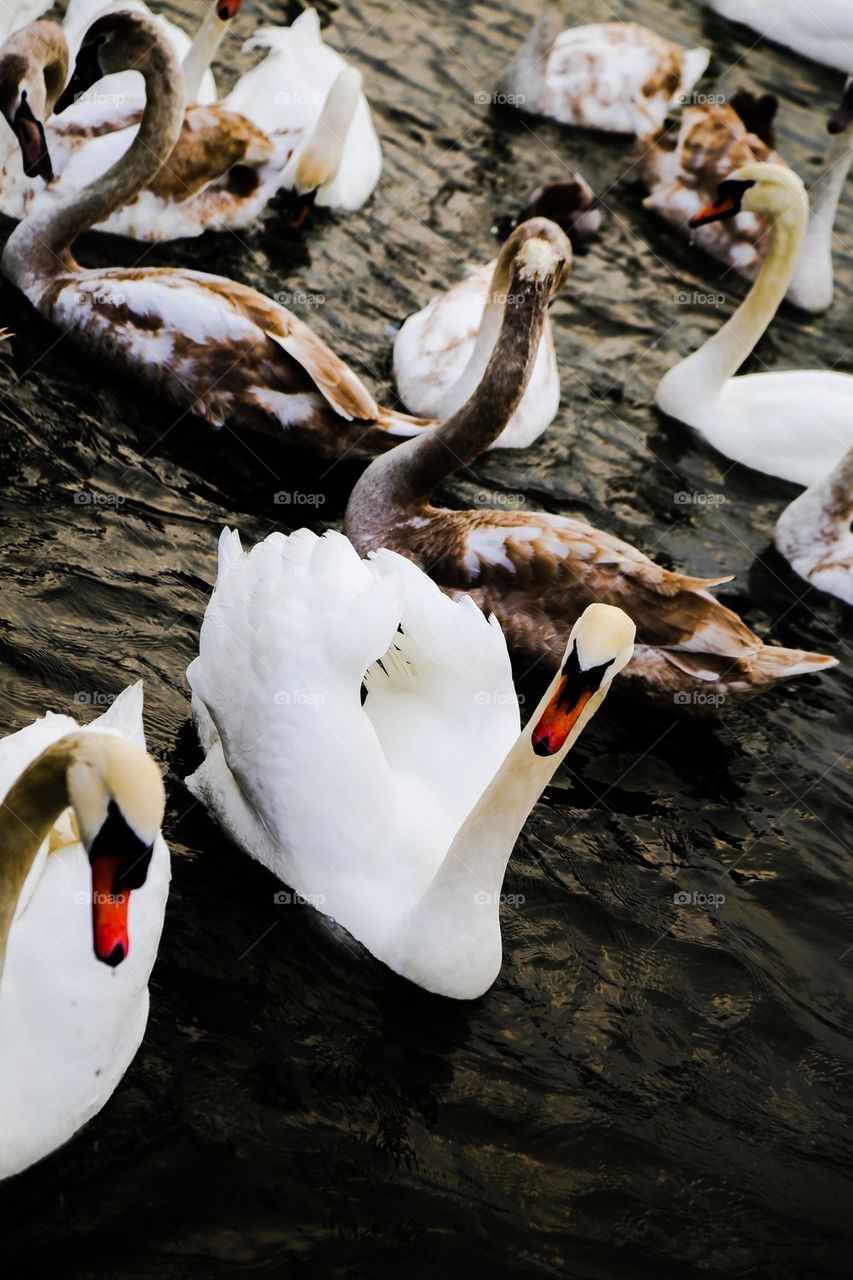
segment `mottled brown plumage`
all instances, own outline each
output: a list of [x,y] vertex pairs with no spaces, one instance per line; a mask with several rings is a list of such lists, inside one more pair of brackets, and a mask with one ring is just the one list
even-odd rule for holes
[[[44,316],[86,347],[152,390],[217,427],[227,423],[264,431],[329,455],[374,456],[403,435],[411,435],[430,425],[382,408],[350,368],[294,314],[256,291],[222,277],[172,268],[83,270],[74,260],[69,247],[80,232],[129,201],[152,179],[181,136],[183,115],[179,71],[174,54],[149,20],[135,13],[118,13],[99,18],[88,34],[103,74],[135,64],[146,77],[147,104],[136,140],[112,170],[80,194],[28,218],[11,236],[3,255],[2,268]],[[253,143],[250,129],[243,134],[247,147]]]
[[[728,104],[711,103],[687,106],[677,119],[669,118],[657,132],[640,140],[640,172],[650,192],[643,204],[683,232],[714,257],[736,268],[745,278],[754,278],[764,259],[769,222],[758,214],[742,213],[737,218],[692,229],[687,226],[690,219],[713,200],[720,182],[741,166],[755,162],[785,163],[766,139],[773,137],[768,128],[775,110],[775,98],[756,98],[742,92]],[[763,137],[751,131],[743,115],[761,128]]]
[[[474,461],[503,428],[527,385],[551,289],[571,256],[568,244],[553,227],[549,246],[539,251],[540,272],[532,271],[526,242],[515,258],[502,332],[479,388],[459,412],[422,438],[406,442],[370,465],[355,487],[346,512],[345,531],[361,554],[384,547],[409,557],[448,591],[466,591],[485,611],[497,614],[511,646],[525,656],[559,666],[572,626],[587,605],[597,601],[619,606],[637,623],[637,649],[626,671],[627,687],[676,711],[714,715],[776,680],[833,665],[834,658],[766,646],[736,614],[716,601],[707,589],[728,579],[706,580],[667,570],[627,543],[579,519],[534,512],[441,509],[431,504],[430,493],[441,480]],[[551,267],[542,271],[549,247]]]

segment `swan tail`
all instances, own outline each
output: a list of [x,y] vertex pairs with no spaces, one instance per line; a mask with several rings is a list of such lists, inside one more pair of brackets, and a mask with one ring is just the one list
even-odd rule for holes
[[323,43],[319,17],[315,9],[307,9],[297,17],[289,27],[273,26],[261,27],[242,45],[242,52],[247,53],[262,49],[291,51],[296,43],[305,44]]
[[113,731],[144,750],[146,746],[143,718],[144,686],[141,679],[125,688],[102,714],[88,724],[87,728]]
[[438,420],[432,419],[418,418],[401,411],[388,409],[380,406],[375,425],[380,429],[386,431],[390,435],[401,438],[410,438],[421,434],[426,430],[431,429],[439,425]]
[[710,61],[711,53],[707,47],[696,47],[686,51],[682,62],[681,85],[678,98],[685,94],[689,93],[707,69]]
[[833,656],[811,652],[768,645],[764,645],[755,656],[750,664],[750,672],[753,684],[759,686],[802,675],[812,674],[838,666],[838,659]]

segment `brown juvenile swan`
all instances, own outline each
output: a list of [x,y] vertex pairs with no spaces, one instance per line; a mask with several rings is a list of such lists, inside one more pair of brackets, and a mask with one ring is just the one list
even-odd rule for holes
[[558,667],[573,624],[590,602],[607,602],[623,608],[637,623],[637,647],[622,679],[626,686],[669,707],[698,714],[717,714],[737,700],[781,679],[835,665],[833,657],[765,645],[736,614],[715,600],[706,588],[727,580],[694,578],[662,568],[633,546],[600,531],[581,519],[536,512],[479,509],[456,511],[432,506],[429,495],[440,482],[476,460],[499,433],[522,397],[535,358],[550,294],[569,266],[571,248],[556,227],[549,238],[535,237],[522,243],[514,260],[502,331],[479,387],[460,410],[439,427],[375,460],[356,484],[346,512],[345,531],[361,554],[384,547],[406,555],[447,590],[468,592],[486,613],[497,614],[511,648]]
[[101,16],[86,33],[71,81],[57,104],[58,112],[101,76],[135,66],[146,80],[146,105],[139,131],[128,151],[101,178],[54,207],[32,214],[13,231],[0,262],[3,274],[20,288],[38,312],[89,350],[140,381],[144,386],[217,427],[227,423],[260,430],[329,455],[371,456],[432,425],[380,406],[354,372],[296,316],[255,290],[222,277],[180,268],[82,269],[69,251],[76,237],[129,201],[151,181],[178,141],[184,115],[180,67],[173,51],[152,21],[138,12],[120,11]]

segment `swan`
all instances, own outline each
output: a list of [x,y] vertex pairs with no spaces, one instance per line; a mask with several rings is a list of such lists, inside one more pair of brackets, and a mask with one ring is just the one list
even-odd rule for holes
[[[772,146],[772,123],[777,101],[768,94],[758,99],[741,91],[727,104],[713,103],[688,107],[677,121],[641,141],[640,169],[649,191],[643,206],[655,212],[713,256],[752,281],[763,263],[771,224],[766,216],[745,211],[730,219],[693,227],[690,220],[712,201],[718,185],[729,173],[750,163],[786,164]],[[819,313],[828,309],[833,298],[832,238],[837,208],[853,159],[853,90],[847,89],[840,108],[829,120],[829,132],[834,135],[821,170],[809,191],[810,211],[808,229],[785,297],[804,312]]]
[[626,21],[565,27],[564,4],[557,0],[548,0],[522,47],[502,76],[501,89],[508,99],[528,113],[552,118],[564,124],[642,136],[660,127],[672,105],[684,99],[707,68],[711,52],[705,48],[685,49],[639,24]]
[[523,731],[501,628],[465,599],[453,601],[404,558],[382,550],[364,562],[341,533],[300,530],[288,536],[274,532],[245,555],[237,533],[225,530],[220,541],[217,579],[201,628],[199,653],[188,669],[194,716],[206,759],[186,783],[237,845],[340,925],[392,970],[432,992],[458,999],[476,999],[494,983],[501,966],[500,897],[506,866],[527,815],[630,656],[635,628],[620,608],[592,605],[574,627],[560,668]]
[[[243,75],[225,101],[227,109],[242,114],[266,132],[287,131],[297,135],[297,142],[282,179],[282,186],[295,194],[294,222],[301,224],[312,206],[350,211],[362,208],[378,184],[382,169],[382,151],[360,76],[339,53],[324,42],[316,10],[305,9],[289,27],[260,27],[243,47],[244,52],[267,48],[267,57]],[[329,107],[329,96],[337,84],[337,105]]]
[[19,288],[39,313],[85,347],[155,392],[214,426],[237,425],[266,432],[332,456],[368,456],[394,444],[399,437],[427,429],[431,425],[380,406],[355,374],[295,315],[258,292],[222,277],[176,268],[81,269],[69,250],[76,237],[133,198],[156,174],[178,139],[183,117],[179,66],[168,44],[145,15],[121,11],[98,18],[84,40],[67,93],[105,73],[135,64],[146,79],[147,103],[136,139],[122,158],[95,183],[51,208],[31,215],[14,229],[0,259],[2,273]]
[[383,547],[405,555],[447,591],[465,591],[484,611],[497,617],[511,647],[531,659],[559,667],[572,625],[590,602],[608,601],[623,608],[637,622],[637,647],[619,685],[669,709],[703,715],[719,714],[740,700],[781,679],[837,665],[833,657],[765,645],[736,614],[716,601],[707,589],[729,579],[700,579],[662,568],[634,547],[577,518],[511,509],[446,510],[431,505],[430,494],[443,480],[474,461],[500,433],[522,397],[532,369],[550,292],[566,267],[567,242],[561,254],[556,236],[527,239],[513,260],[502,329],[481,383],[462,409],[437,428],[373,461],[355,485],[345,514],[345,531],[360,555]]
[[160,770],[146,753],[142,717],[142,682],[125,689],[102,716],[81,727],[70,716],[49,714],[0,741],[0,1054],[0,1179],[16,1174],[66,1142],[105,1105],[135,1055],[145,1030],[149,1004],[148,981],[157,953],[168,893],[169,853],[160,831],[165,804]]
[[[162,167],[142,191],[98,225],[98,229],[146,241],[158,241],[251,224],[282,186],[282,176],[297,140],[289,133],[267,136],[247,119],[218,105],[189,104],[178,141]],[[115,121],[115,127],[91,134],[81,130],[75,120],[69,129],[55,121],[41,124],[59,98],[64,107],[71,95],[60,96],[66,80],[67,48],[64,33],[55,23],[40,21],[14,34],[0,52],[0,109],[20,143],[19,178],[3,188],[0,209],[17,219],[54,206],[104,174],[127,151],[138,129],[138,122],[123,128]],[[330,92],[324,113],[345,110],[354,97],[344,78]],[[55,159],[59,176],[52,182]],[[7,178],[15,167],[6,164]],[[35,180],[37,175],[50,185]]]
[[[498,258],[485,266],[469,264],[467,276],[405,321],[394,342],[393,373],[401,400],[411,412],[425,418],[445,419],[462,407],[481,380],[501,328],[513,259],[523,244],[534,237],[550,238],[555,225],[541,217],[523,222],[507,239]],[[559,407],[560,385],[550,321],[546,316],[530,382],[518,407],[491,447],[527,447],[550,425]],[[563,232],[557,232],[555,244],[559,252],[565,244]]]
[[850,526],[853,521],[853,448],[851,448],[832,471],[796,498],[780,516],[775,529],[775,545],[799,575],[819,589],[853,605],[853,533]]
[[734,172],[718,189],[717,199],[691,221],[695,225],[735,216],[742,209],[771,216],[774,223],[764,264],[745,301],[719,332],[709,339],[700,349],[668,370],[657,387],[657,404],[667,414],[694,428],[715,448],[733,461],[801,485],[810,485],[827,473],[853,443],[853,376],[833,371],[782,371],[733,376],[768,327],[789,286],[809,221],[808,199],[801,179],[785,166],[752,163]]
[[846,0],[767,0],[709,0],[710,5],[718,14],[740,24],[747,25],[772,42],[789,48],[809,59],[846,72],[853,64],[853,9]]

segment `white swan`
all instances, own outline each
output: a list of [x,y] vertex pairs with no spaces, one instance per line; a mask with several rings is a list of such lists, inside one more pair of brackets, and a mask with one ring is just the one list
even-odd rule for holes
[[707,68],[711,53],[706,47],[687,50],[637,23],[621,22],[567,26],[563,1],[547,0],[527,39],[501,77],[501,89],[522,111],[551,118],[565,124],[642,136],[659,128],[671,107],[685,98]]
[[206,759],[187,782],[236,843],[347,930],[393,970],[431,991],[457,998],[475,998],[494,982],[501,965],[499,901],[507,863],[526,816],[633,650],[634,627],[625,613],[608,605],[590,605],[573,629],[563,664],[523,732],[504,638],[498,625],[464,597],[452,601],[408,560],[384,550],[363,562],[343,535],[300,530],[288,537],[275,533],[244,555],[238,535],[226,530],[220,540],[218,576],[201,630],[199,655],[188,669],[195,718]]
[[833,371],[785,371],[733,376],[770,324],[788,288],[805,234],[809,215],[808,199],[802,181],[788,168],[771,164],[752,164],[738,170],[719,186],[717,200],[693,220],[695,225],[735,216],[741,209],[769,215],[773,222],[767,254],[760,272],[747,297],[727,323],[697,351],[667,371],[657,388],[657,403],[664,412],[696,429],[712,446],[737,463],[806,486],[826,475],[853,443],[853,376]]
[[0,1097],[0,1179],[19,1172],[61,1145],[103,1107],[134,1057],[144,1032],[149,1007],[148,982],[158,948],[168,891],[170,854],[159,832],[165,799],[159,770],[145,752],[141,682],[124,690],[104,715],[82,727],[68,716],[50,714],[0,741]]
[[779,517],[775,532],[775,542],[778,549],[800,576],[822,590],[853,606],[853,533],[850,526],[853,521],[853,447],[832,471],[796,498]]
[[711,7],[722,16],[750,27],[772,42],[789,48],[809,59],[846,71],[853,65],[853,9],[848,0],[709,0]]
[[[332,209],[355,210],[364,205],[378,183],[382,168],[382,152],[360,76],[337,51],[324,42],[316,10],[306,8],[289,27],[261,27],[244,46],[244,52],[267,47],[267,58],[244,74],[223,104],[230,110],[241,113],[266,132],[291,131],[299,137],[293,155],[282,184],[295,192],[303,210],[311,204]],[[338,106],[329,106],[329,95],[338,81]]]
[[[470,265],[468,275],[444,294],[432,299],[425,308],[407,318],[394,341],[394,375],[399,395],[409,411],[421,417],[445,420],[459,409],[479,385],[495,347],[503,320],[513,263],[520,248],[532,238],[550,239],[555,228],[547,219],[533,218],[521,224],[507,239],[498,258],[487,265]],[[492,447],[527,447],[549,426],[559,408],[560,384],[550,319],[546,316],[535,362],[524,397]],[[568,253],[568,244],[561,234],[559,250]]]

